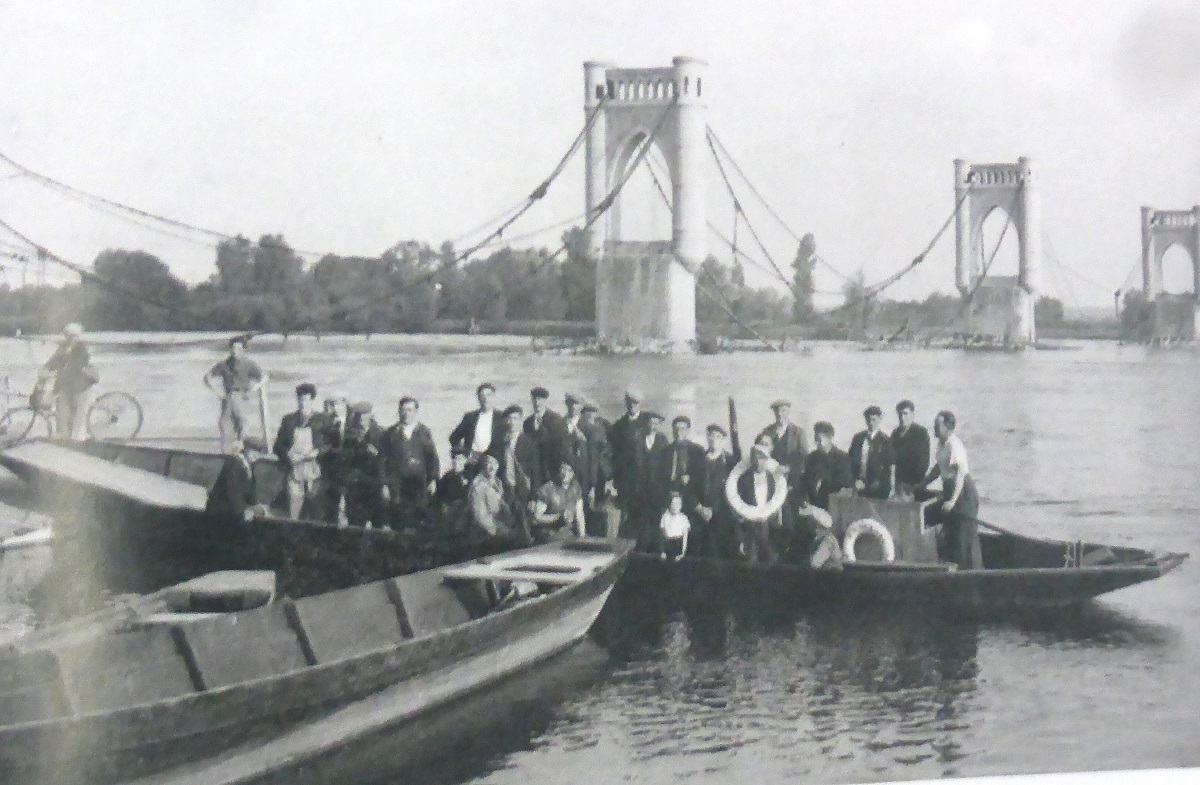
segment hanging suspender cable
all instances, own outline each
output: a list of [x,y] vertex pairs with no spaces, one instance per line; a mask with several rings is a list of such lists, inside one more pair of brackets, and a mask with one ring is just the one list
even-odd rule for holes
[[[705,287],[697,279],[695,283],[697,290],[715,304],[729,316],[731,320],[752,335],[772,351],[780,351],[780,348],[774,345],[759,332],[741,320],[726,299],[717,291],[711,291]],[[670,209],[671,203],[648,158],[645,163],[657,191],[666,206]],[[740,251],[737,247],[736,239],[730,244],[734,254],[735,261]],[[735,212],[734,232],[736,238],[737,218],[737,213]],[[717,231],[715,225],[709,223],[711,229]],[[699,272],[705,271],[702,264]],[[717,281],[712,280],[713,284],[717,286]]]
[[527,197],[523,206],[480,242],[464,251],[456,259],[456,264],[468,258],[475,252],[502,235],[504,231],[516,221],[538,201],[546,195],[553,182],[559,177],[569,161],[582,144],[608,101],[606,96],[591,110],[583,127],[547,178],[540,183]]

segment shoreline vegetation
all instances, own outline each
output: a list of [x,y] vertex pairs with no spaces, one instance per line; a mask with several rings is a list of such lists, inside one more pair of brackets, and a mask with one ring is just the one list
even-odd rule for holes
[[[500,247],[465,261],[449,241],[436,248],[417,241],[404,242],[375,258],[325,255],[313,261],[290,247],[281,235],[265,235],[256,242],[240,237],[217,244],[214,274],[206,281],[191,286],[175,276],[162,260],[144,251],[112,249],[101,252],[79,283],[60,286],[0,283],[0,336],[57,334],[67,322],[80,321],[89,332],[187,333],[214,332],[295,336],[413,334],[454,335],[504,335],[596,343],[594,301],[596,269],[584,231],[572,228],[563,234],[561,252]],[[961,329],[964,301],[959,295],[936,292],[917,302],[881,298],[882,287],[869,287],[860,271],[842,283],[843,304],[824,311],[814,306],[814,245],[805,237],[792,263],[788,289],[748,286],[741,264],[728,265],[710,256],[697,272],[697,344],[721,347],[755,340],[759,345],[816,341],[855,341],[876,346],[928,345],[953,341]],[[1044,296],[1035,304],[1038,339],[1145,340],[1151,313],[1138,291],[1125,292],[1121,314],[1081,311],[1072,319],[1061,301]]]

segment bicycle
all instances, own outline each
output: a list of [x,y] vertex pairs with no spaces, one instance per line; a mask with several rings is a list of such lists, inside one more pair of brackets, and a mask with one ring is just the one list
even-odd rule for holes
[[[50,438],[55,435],[55,420],[56,398],[48,389],[48,382],[40,381],[27,397],[27,405],[9,408],[0,418],[0,448],[7,448],[25,441]],[[141,405],[133,395],[123,391],[109,391],[98,396],[89,406],[85,415],[86,434],[90,440],[133,439],[141,429],[144,417]]]

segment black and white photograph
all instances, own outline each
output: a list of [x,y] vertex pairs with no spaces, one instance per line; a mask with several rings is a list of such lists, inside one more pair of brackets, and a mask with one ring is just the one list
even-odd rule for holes
[[1200,422],[1200,8],[1194,0],[911,1],[417,0],[0,0],[0,785],[599,785],[637,783],[828,785],[949,780],[982,785],[1174,784],[1200,780]]

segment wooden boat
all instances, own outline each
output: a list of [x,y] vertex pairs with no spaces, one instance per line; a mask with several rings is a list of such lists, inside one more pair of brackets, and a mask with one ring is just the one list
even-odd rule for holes
[[[0,463],[29,484],[32,498],[55,520],[54,572],[73,576],[58,588],[79,588],[82,596],[97,588],[144,593],[208,572],[225,569],[272,570],[285,592],[315,593],[358,582],[380,579],[496,552],[495,546],[470,541],[453,533],[420,533],[335,526],[328,523],[273,515],[252,521],[218,519],[204,511],[208,493],[226,458],[212,449],[198,449],[189,443],[39,441],[21,443],[0,453]],[[274,458],[263,458],[254,465],[259,502],[267,504],[278,496],[284,477]]]
[[275,776],[361,737],[401,724],[548,657],[582,639],[598,615],[625,564],[630,542],[578,539],[313,595],[276,599],[270,572],[222,572],[113,605],[98,614],[31,634],[0,650],[0,781],[30,783],[113,782],[148,776],[149,781],[218,785]]
[[686,557],[676,562],[662,561],[654,554],[636,554],[627,580],[646,583],[664,590],[676,585],[689,592],[746,592],[762,598],[777,598],[784,602],[913,603],[940,604],[971,611],[1035,609],[1077,605],[1103,594],[1157,578],[1181,565],[1188,554],[1158,554],[1136,548],[1028,537],[981,522],[980,543],[983,569],[965,570],[938,560],[935,528],[925,526],[923,506],[917,503],[834,496],[830,501],[835,534],[841,542],[851,522],[866,519],[879,521],[894,542],[895,560],[884,562],[880,548],[836,569],[818,569],[786,563],[758,564],[722,559]]

